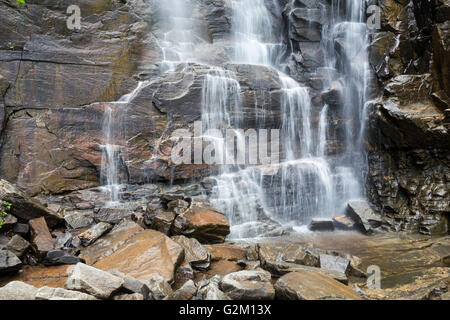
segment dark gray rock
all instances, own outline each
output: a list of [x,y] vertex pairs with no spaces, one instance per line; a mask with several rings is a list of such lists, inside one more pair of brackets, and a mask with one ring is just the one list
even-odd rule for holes
[[64,265],[69,265],[76,264],[80,262],[84,263],[85,261],[82,259],[78,257],[72,255],[62,250],[52,250],[47,253],[43,262],[45,266]]
[[360,200],[355,200],[348,203],[347,211],[347,215],[356,223],[358,228],[359,228],[364,232],[369,234],[374,232],[374,229],[380,227],[382,222],[382,218],[374,212],[370,206],[366,201]]
[[127,209],[111,208],[103,208],[98,211],[98,212],[94,214],[94,217],[97,222],[105,222],[111,224],[119,224],[124,218],[132,216],[133,212]]
[[28,248],[30,247],[30,243],[19,235],[14,235],[11,239],[6,246],[6,249],[10,251],[15,254],[19,258],[23,256]]
[[14,273],[20,270],[22,266],[22,262],[20,260],[15,254],[10,251],[6,250],[0,250],[0,274],[5,274]]
[[313,219],[309,225],[308,228],[312,231],[334,231],[334,227],[333,220],[329,219]]

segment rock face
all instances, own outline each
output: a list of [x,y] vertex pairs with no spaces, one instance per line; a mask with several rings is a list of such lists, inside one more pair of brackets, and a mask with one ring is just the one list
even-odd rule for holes
[[370,104],[368,141],[369,147],[369,172],[367,184],[370,201],[375,204],[383,216],[385,226],[391,230],[420,232],[426,234],[446,233],[448,229],[449,195],[448,190],[449,162],[449,122],[444,110],[449,109],[448,63],[449,59],[448,36],[449,15],[447,1],[397,1],[380,1],[382,12],[381,30],[373,34],[370,49],[370,62],[375,72],[381,89],[379,97]]
[[96,297],[98,298],[105,299],[109,298],[123,286],[124,280],[109,273],[81,263],[78,263],[73,270],[65,285],[65,288],[71,290],[80,291]]
[[232,300],[269,300],[274,299],[275,291],[270,281],[272,276],[269,272],[262,270],[245,270],[227,274],[229,275],[224,276],[220,283],[220,289],[228,295]]
[[277,299],[290,300],[361,300],[358,294],[351,288],[335,280],[320,273],[312,271],[306,271],[302,272],[292,272],[285,275],[276,282],[275,287],[276,295]]

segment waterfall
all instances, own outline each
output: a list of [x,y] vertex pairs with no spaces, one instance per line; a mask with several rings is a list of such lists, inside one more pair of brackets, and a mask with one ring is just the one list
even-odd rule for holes
[[118,205],[120,201],[120,192],[121,184],[127,181],[121,181],[120,174],[120,166],[125,157],[122,153],[123,146],[119,145],[123,133],[122,122],[126,113],[128,105],[144,86],[146,82],[141,81],[132,92],[123,96],[116,102],[110,102],[105,106],[102,130],[105,142],[102,148],[100,180],[100,184],[103,185],[109,197],[110,205]]
[[[281,87],[279,91],[280,111],[281,163],[251,165],[231,162],[216,165],[218,173],[210,178],[214,183],[207,197],[212,204],[226,214],[231,223],[231,238],[251,237],[270,232],[281,225],[296,226],[309,223],[314,217],[330,218],[336,214],[342,213],[348,201],[362,196],[362,178],[359,173],[364,168],[364,154],[362,150],[365,110],[365,92],[368,68],[366,27],[363,22],[365,5],[363,0],[354,1],[332,0],[330,17],[322,31],[322,48],[325,53],[325,65],[321,68],[328,76],[326,85],[342,89],[342,103],[338,111],[333,104],[324,104],[321,110],[314,110],[318,106],[312,103],[309,88],[290,77],[285,70],[285,51],[294,50],[293,43],[288,49],[281,29],[276,31],[272,23],[274,17],[268,6],[269,1],[276,8],[279,4],[274,0],[228,0],[231,7],[231,36],[226,42],[230,63],[263,66],[271,70],[276,70]],[[202,137],[204,146],[214,146],[216,159],[235,159],[235,151],[219,133],[230,130],[237,144],[245,144],[248,137],[242,130],[245,123],[240,117],[244,113],[241,86],[236,76],[226,65],[202,65],[203,69],[208,70],[204,76],[202,91]],[[189,62],[200,64],[201,59],[196,57],[196,46],[203,41],[195,33],[195,15],[201,3],[193,0],[149,0],[157,3],[160,29],[158,42],[163,54],[160,73],[179,72],[178,64]],[[120,121],[116,108],[106,108],[104,126],[105,143],[102,159],[102,175],[104,182],[109,189],[111,201],[119,201],[120,172],[121,146],[117,146],[113,123]],[[329,121],[337,112],[343,117],[345,136],[344,151],[332,156],[328,154],[330,139],[336,139],[333,125]],[[124,96],[118,103],[126,112],[126,105],[144,85],[140,84],[131,94]],[[273,110],[255,110],[265,115]],[[256,151],[245,149],[245,156]]]

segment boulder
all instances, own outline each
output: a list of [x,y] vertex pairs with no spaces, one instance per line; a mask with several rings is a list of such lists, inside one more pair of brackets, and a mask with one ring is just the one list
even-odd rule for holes
[[43,216],[40,218],[36,218],[29,221],[31,232],[31,241],[33,245],[37,251],[39,255],[43,256],[49,251],[54,249],[54,245],[52,237],[47,226],[46,221]]
[[[17,224],[18,220],[18,219],[11,214],[8,213],[3,219],[2,230],[5,231],[13,229],[16,224]],[[2,212],[3,211],[1,207],[0,208],[0,212]]]
[[88,227],[94,223],[94,220],[92,216],[92,213],[80,211],[75,211],[64,216],[64,219],[69,227],[73,229],[80,229]]
[[217,275],[209,279],[201,281],[198,285],[197,295],[196,296],[196,300],[231,300],[227,294],[220,290],[219,285],[223,277]]
[[167,211],[159,210],[155,217],[153,218],[151,227],[154,229],[159,231],[169,236],[170,230],[175,219],[175,213],[171,211]]
[[171,239],[178,243],[178,244],[184,248],[185,256],[185,261],[189,263],[194,269],[201,270],[205,270],[209,268],[210,262],[210,254],[196,239],[192,238],[188,238],[184,236],[175,236],[171,238]]
[[128,292],[132,294],[135,293],[140,294],[142,295],[144,300],[148,300],[150,291],[147,285],[140,281],[134,278],[119,271],[115,270],[109,270],[110,273],[124,280],[123,289],[123,290]]
[[35,300],[35,297],[38,290],[37,288],[33,286],[20,281],[13,281],[0,288],[0,300]]
[[313,219],[309,225],[308,228],[312,231],[334,231],[334,227],[333,220],[329,219]]
[[304,270],[303,272],[292,272],[285,275],[278,280],[275,284],[276,298],[283,300],[361,300],[360,296],[351,288],[319,272],[307,270],[309,271]]
[[105,271],[100,270],[82,263],[75,264],[75,266],[64,287],[69,290],[73,290],[83,292],[101,299],[107,299],[122,288],[124,281],[120,278],[113,275]]
[[169,296],[173,291],[170,285],[166,280],[165,278],[157,274],[151,274],[150,279],[147,283],[150,292],[149,297],[150,295],[150,300],[162,300]]
[[319,267],[320,265],[319,255],[315,253],[313,249],[305,245],[298,244],[292,243],[259,243],[257,247],[259,258],[263,267],[264,267],[267,261],[279,261],[296,264],[315,267]]
[[211,245],[207,245],[203,246],[209,251],[212,261],[223,260],[235,261],[247,259],[247,250],[243,248],[229,244],[215,244]]
[[84,263],[86,262],[82,259],[76,256],[74,256],[62,250],[57,249],[59,250],[52,250],[48,252],[47,253],[43,261],[43,264],[47,266],[67,265],[71,265],[76,264],[80,262]]
[[348,279],[346,274],[333,270],[324,269],[291,263],[280,261],[266,261],[266,262],[263,268],[271,273],[275,277],[280,277],[286,274],[293,272],[298,272],[311,271],[320,273],[342,283],[346,285],[348,284]]
[[104,222],[101,222],[82,233],[77,236],[80,238],[82,246],[88,246],[93,243],[103,235],[112,229],[112,225]]
[[369,234],[373,232],[375,228],[381,226],[382,220],[380,216],[376,215],[370,206],[366,201],[360,200],[349,201],[347,208],[347,214],[356,224],[359,229],[365,233]]
[[113,300],[122,300],[139,301],[146,300],[142,294],[136,293],[132,293],[134,294],[123,294],[117,295],[113,297]]
[[20,270],[22,266],[22,262],[21,261],[16,255],[11,252],[7,250],[0,250],[0,275],[12,273],[14,273]]
[[61,217],[47,208],[37,201],[28,197],[28,196],[6,180],[0,179],[0,199],[8,202],[12,204],[10,211],[10,213],[16,217],[26,220],[30,220],[35,219],[40,217],[44,217],[47,223],[51,228],[63,222],[62,217]]
[[23,236],[27,236],[29,232],[29,225],[24,223],[18,223],[14,225],[13,230],[14,233]]
[[194,279],[194,271],[191,265],[185,261],[180,265],[182,266],[178,267],[175,273],[173,287],[175,288],[179,288],[185,283],[190,280]]
[[350,230],[354,228],[355,224],[355,222],[347,216],[344,214],[342,215],[340,215],[333,217],[333,222],[335,226],[336,229],[345,230]]
[[15,234],[11,239],[6,246],[6,249],[13,253],[14,254],[19,258],[23,256],[23,255],[30,246],[30,243],[19,235]]
[[107,256],[98,260],[94,265],[97,268],[104,270],[115,269],[131,276],[141,281],[145,282],[149,281],[153,274],[159,274],[169,282],[173,282],[175,269],[181,264],[184,258],[184,249],[177,243],[158,231],[148,229],[137,233],[120,244],[113,249],[114,251]]
[[115,208],[102,208],[97,212],[95,213],[94,217],[97,222],[105,222],[111,224],[119,224],[124,218],[132,216],[133,212],[127,209]]
[[183,235],[189,237],[195,238],[202,243],[220,243],[225,241],[225,237],[230,233],[230,225],[228,220],[224,214],[210,207],[206,207],[202,205],[197,205],[193,204],[187,212],[178,216],[175,220],[172,227],[172,233],[175,235]]
[[182,287],[170,294],[164,299],[169,300],[189,300],[195,296],[197,292],[197,288],[195,284],[192,280],[187,280]]
[[68,290],[61,288],[54,288],[45,286],[38,289],[35,296],[35,300],[98,300],[94,296],[80,292],[76,291]]
[[236,272],[224,276],[220,283],[220,289],[229,296],[232,300],[272,300],[275,296],[275,291],[273,286],[271,283],[271,275],[269,272],[262,270],[244,270]]
[[102,258],[106,257],[110,255],[115,252],[118,248],[130,238],[134,235],[144,230],[141,226],[132,221],[125,220],[121,223],[117,225],[107,234],[99,239],[94,243],[88,247],[81,250],[80,257],[86,260],[87,264],[91,265],[95,263]]
[[351,262],[350,260],[339,256],[334,256],[325,254],[321,254],[320,257],[320,268],[323,269],[327,270],[331,270],[344,274],[349,274],[349,273],[351,269],[351,265],[350,267]]

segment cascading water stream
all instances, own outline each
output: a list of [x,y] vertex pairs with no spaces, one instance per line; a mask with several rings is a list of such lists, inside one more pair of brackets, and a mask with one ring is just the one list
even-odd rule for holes
[[[261,65],[278,71],[280,90],[281,163],[255,166],[235,163],[220,165],[218,175],[210,178],[216,181],[208,197],[211,203],[226,214],[232,224],[230,238],[253,237],[272,230],[268,225],[280,224],[296,226],[308,223],[312,218],[329,217],[342,212],[348,200],[362,195],[360,179],[354,174],[363,166],[361,144],[364,127],[364,108],[367,60],[365,25],[363,28],[364,0],[346,1],[345,18],[341,15],[344,1],[332,0],[331,20],[322,33],[327,69],[337,69],[342,76],[340,80],[343,88],[343,118],[347,119],[345,127],[345,152],[337,160],[328,156],[328,145],[331,127],[328,122],[332,112],[331,106],[325,104],[320,112],[318,126],[313,125],[313,113],[309,89],[301,85],[283,71],[284,56],[287,49],[280,34],[272,26],[272,17],[265,0],[230,0],[232,10],[231,33],[231,45],[232,53],[228,62],[235,64]],[[230,149],[224,139],[218,139],[213,132],[231,129],[239,144],[245,144],[246,138],[240,130],[244,124],[238,115],[244,113],[240,85],[233,73],[222,66],[203,65],[210,69],[205,76],[202,93],[202,125],[204,141],[214,144],[214,149],[223,151],[225,158],[234,158],[234,149]],[[182,63],[191,62],[199,63],[195,55],[196,37],[192,30],[194,22],[191,17],[195,2],[188,0],[158,1],[162,32],[159,37],[159,44],[163,53],[161,72],[179,72],[177,66]],[[119,163],[121,159],[121,147],[116,145],[117,140],[113,123],[117,121],[116,109],[107,107],[105,111],[104,131],[106,140],[102,160],[102,176],[109,191],[111,201],[119,201]],[[141,83],[132,94],[124,96],[116,105],[126,105],[141,88]],[[264,119],[259,118],[258,126],[265,127]],[[342,46],[338,51],[335,45],[336,38]],[[328,86],[336,79],[330,77]],[[259,110],[265,115],[269,110]]]

